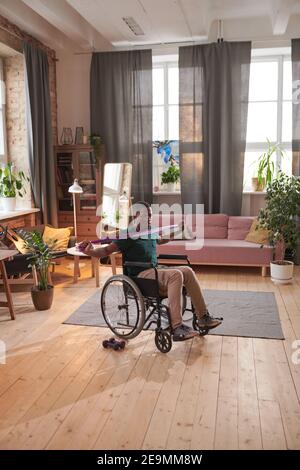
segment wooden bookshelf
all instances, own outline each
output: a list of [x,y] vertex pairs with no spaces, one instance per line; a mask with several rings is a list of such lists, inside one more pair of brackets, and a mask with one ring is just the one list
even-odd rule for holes
[[56,186],[58,213],[58,220],[60,228],[74,225],[72,194],[68,193],[68,189],[72,184],[76,177],[83,189],[83,193],[76,195],[77,227],[79,239],[96,237],[96,226],[100,219],[96,215],[96,211],[101,202],[102,196],[102,174],[103,162],[97,167],[92,145],[60,145],[55,147],[56,182]]

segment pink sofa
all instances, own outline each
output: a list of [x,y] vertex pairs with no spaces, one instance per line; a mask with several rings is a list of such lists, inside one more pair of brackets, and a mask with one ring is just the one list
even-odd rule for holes
[[[158,254],[187,254],[192,264],[213,265],[255,266],[262,268],[262,275],[266,276],[266,271],[269,264],[273,257],[273,248],[269,246],[260,247],[260,245],[245,241],[245,238],[249,231],[254,217],[230,216],[223,214],[210,214],[204,216],[204,240],[203,247],[199,249],[188,249],[187,241],[181,240],[175,240],[163,245],[158,246]],[[170,216],[162,215],[153,215],[153,225],[158,226],[163,226],[179,222],[183,216],[174,215],[170,221]],[[194,223],[194,219],[192,219],[192,226]],[[195,229],[193,225],[191,229]]]

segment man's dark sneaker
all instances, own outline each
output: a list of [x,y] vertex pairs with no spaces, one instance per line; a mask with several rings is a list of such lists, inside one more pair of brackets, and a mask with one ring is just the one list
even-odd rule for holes
[[183,324],[176,328],[175,329],[173,335],[173,341],[184,341],[190,339],[191,339],[196,336],[198,336],[198,332],[197,332],[188,326],[184,324]]
[[206,312],[202,317],[198,317],[197,320],[197,326],[200,328],[212,329],[215,328],[221,324],[223,319],[221,318],[217,318],[210,315],[209,312]]

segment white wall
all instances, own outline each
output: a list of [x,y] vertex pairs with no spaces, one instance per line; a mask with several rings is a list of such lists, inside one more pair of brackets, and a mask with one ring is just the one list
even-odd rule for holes
[[58,136],[59,144],[63,127],[72,127],[73,137],[75,140],[75,130],[77,126],[83,126],[85,135],[90,135],[90,70],[91,54],[75,55],[71,50],[64,53],[58,51],[57,56],[58,60],[57,65],[57,93],[58,115]]

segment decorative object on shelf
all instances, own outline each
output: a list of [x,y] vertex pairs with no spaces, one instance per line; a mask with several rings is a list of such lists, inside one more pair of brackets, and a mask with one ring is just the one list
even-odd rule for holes
[[99,168],[99,164],[101,160],[102,157],[103,159],[103,142],[102,138],[99,135],[95,134],[91,134],[89,138],[90,144],[93,146],[95,158],[96,160],[96,167]]
[[260,155],[257,162],[258,166],[257,173],[257,177],[252,177],[252,187],[254,191],[264,191],[265,187],[270,185],[272,181],[274,175],[275,167],[274,161],[272,160],[273,154],[279,152],[282,158],[284,154],[278,143],[272,144],[268,138],[267,139],[268,147],[266,151]]
[[26,191],[25,183],[30,182],[29,178],[25,175],[23,171],[13,172],[14,164],[10,162],[3,166],[0,170],[0,194],[4,211],[11,211],[15,210],[16,200],[17,194],[22,198]]
[[73,196],[73,202],[74,220],[74,224],[75,236],[77,240],[77,227],[76,208],[76,194],[80,194],[83,193],[83,190],[81,186],[79,185],[78,180],[79,179],[75,179],[73,185],[69,187],[68,192],[72,194]]
[[83,142],[84,132],[84,128],[82,127],[76,127],[75,138],[75,144],[77,144],[81,145],[85,142]]
[[37,231],[29,232],[21,228],[18,232],[23,239],[25,248],[29,251],[28,259],[33,270],[36,285],[31,290],[32,301],[37,310],[47,310],[51,308],[54,290],[53,286],[48,284],[49,274],[49,268],[52,257],[52,255],[47,244],[43,241],[42,234]]
[[293,272],[294,262],[285,260],[286,250],[290,250],[294,253],[297,245],[297,241],[300,240],[300,226],[297,220],[300,216],[300,177],[288,176],[280,171],[277,176],[267,188],[266,199],[266,207],[260,210],[258,217],[259,227],[268,230],[269,234],[269,241],[274,248],[274,261],[270,263],[271,273],[271,279],[276,283],[285,284],[291,282],[293,278]]
[[73,138],[72,129],[70,128],[64,127],[62,133],[60,141],[62,145],[71,145],[73,142]]

